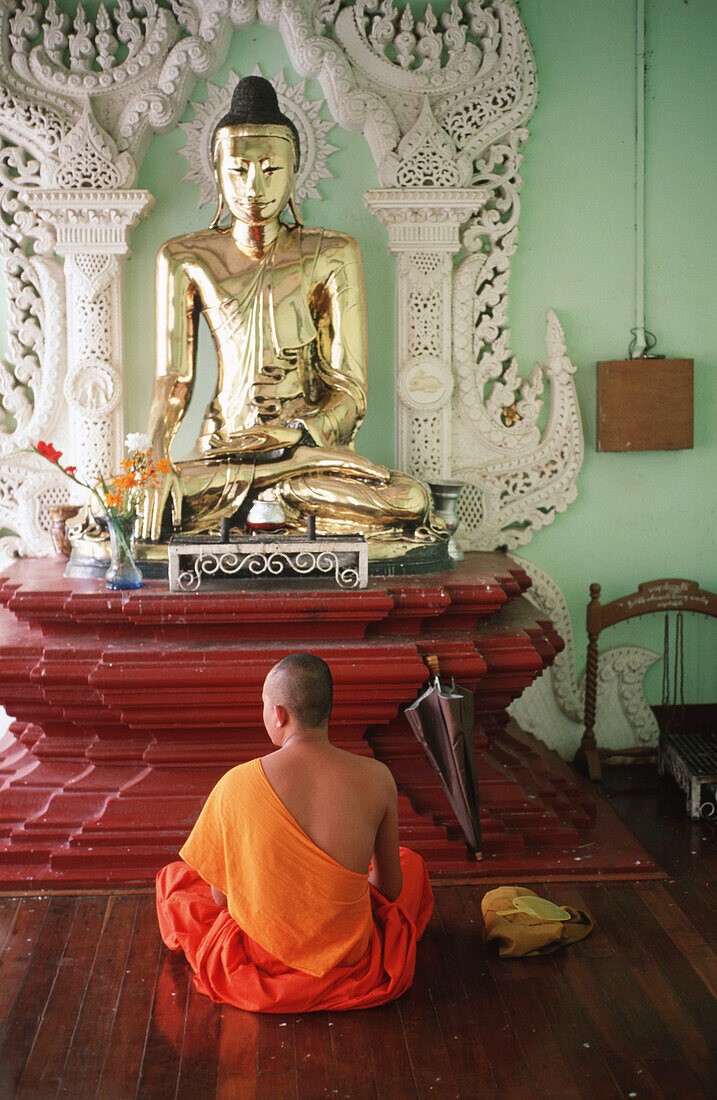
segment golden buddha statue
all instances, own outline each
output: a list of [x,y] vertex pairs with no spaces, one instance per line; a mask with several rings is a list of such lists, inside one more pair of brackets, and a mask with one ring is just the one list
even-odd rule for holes
[[[209,531],[258,496],[281,502],[289,529],[305,529],[307,515],[315,515],[318,534],[364,533],[370,541],[403,543],[396,552],[446,537],[440,522],[433,517],[429,492],[419,480],[376,464],[356,453],[354,440],[367,408],[367,321],[361,256],[356,242],[348,235],[302,226],[293,207],[292,186],[300,155],[298,132],[280,109],[272,84],[260,77],[247,77],[236,86],[230,112],[219,121],[213,137],[213,158],[220,205],[209,229],[173,238],[160,250],[157,262],[157,328],[156,375],[147,430],[158,458],[168,459],[172,467],[159,486],[147,492],[139,535],[152,543],[166,538],[171,529],[185,533]],[[195,375],[197,328],[202,314],[209,326],[218,361],[217,384],[193,452],[177,463],[170,458],[171,443],[190,402]],[[292,225],[279,220],[287,204],[295,217]],[[219,224],[225,205],[232,219],[226,227]]]
[[[220,205],[209,228],[168,240],[158,253],[156,275],[156,367],[147,431],[156,457],[168,471],[144,494],[137,531],[137,556],[143,565],[166,561],[169,537],[218,530],[224,518],[243,520],[256,499],[280,504],[288,531],[306,531],[308,516],[314,516],[317,535],[366,535],[371,560],[406,558],[406,567],[421,558],[418,570],[450,567],[445,526],[434,516],[429,490],[418,479],[383,467],[356,453],[354,441],[367,407],[367,320],[361,255],[357,243],[348,235],[303,226],[296,214],[291,190],[301,154],[296,126],[280,110],[273,86],[255,75],[238,82],[229,111],[215,127],[212,153]],[[191,401],[196,371],[197,330],[202,314],[208,325],[217,355],[217,383],[192,452],[179,462],[171,458],[172,442]],[[71,533],[74,547],[70,573],[89,558],[106,558],[106,534],[90,517]],[[294,218],[289,225],[279,219],[287,205]],[[224,208],[230,213],[229,225],[221,225]]]

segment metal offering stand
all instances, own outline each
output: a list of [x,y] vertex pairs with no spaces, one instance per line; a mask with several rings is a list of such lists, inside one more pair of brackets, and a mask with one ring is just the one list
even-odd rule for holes
[[315,535],[315,522],[309,522],[306,534],[288,536],[279,532],[250,534],[230,528],[228,521],[223,521],[220,535],[195,536],[177,536],[170,540],[168,549],[169,591],[187,593],[202,589],[227,587],[227,582],[244,582],[254,580],[282,582],[300,579],[323,580],[335,583],[340,588],[365,588],[368,583],[368,543],[363,535],[347,537]]

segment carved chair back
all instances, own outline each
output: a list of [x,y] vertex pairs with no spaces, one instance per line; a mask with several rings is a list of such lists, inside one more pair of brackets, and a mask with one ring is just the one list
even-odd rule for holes
[[653,612],[692,611],[717,618],[717,594],[700,589],[697,582],[678,578],[665,578],[639,584],[637,591],[602,605],[600,601],[601,586],[595,582],[590,585],[590,601],[587,607],[587,629],[588,639],[585,687],[584,733],[574,761],[593,780],[599,781],[602,776],[602,760],[615,756],[624,756],[633,758],[655,754],[656,749],[637,746],[625,749],[600,749],[597,745],[594,730],[595,725],[598,669],[598,641],[602,630],[623,621]]

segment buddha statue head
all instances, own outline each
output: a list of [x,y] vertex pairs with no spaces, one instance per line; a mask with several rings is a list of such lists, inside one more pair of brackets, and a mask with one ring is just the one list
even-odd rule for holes
[[233,93],[230,110],[217,122],[212,141],[212,155],[220,202],[211,228],[217,228],[225,204],[233,219],[250,226],[261,226],[277,220],[288,202],[297,221],[292,194],[294,176],[300,162],[300,146],[298,132],[293,122],[281,112],[275,90],[267,79],[250,75],[239,82]]

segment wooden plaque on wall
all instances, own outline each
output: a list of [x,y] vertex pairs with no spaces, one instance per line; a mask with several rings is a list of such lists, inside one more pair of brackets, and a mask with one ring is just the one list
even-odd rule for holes
[[614,452],[656,450],[688,449],[693,447],[693,359],[633,359],[621,361],[597,362],[597,450]]

